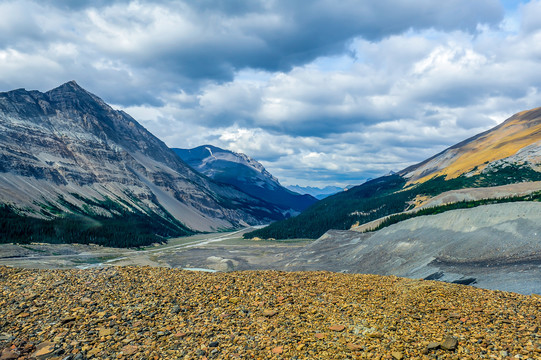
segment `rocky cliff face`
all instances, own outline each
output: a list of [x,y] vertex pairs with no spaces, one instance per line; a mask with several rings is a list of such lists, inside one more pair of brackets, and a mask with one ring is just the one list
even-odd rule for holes
[[296,215],[318,200],[308,195],[301,195],[291,191],[282,186],[277,179],[266,170],[262,164],[244,154],[234,152],[209,145],[204,145],[191,149],[173,149],[183,160],[196,170],[219,182],[232,185],[253,196],[264,200],[277,206],[287,215]]
[[20,89],[0,94],[0,203],[11,205],[27,215],[49,217],[67,213],[114,215],[115,210],[103,204],[110,202],[129,212],[140,212],[167,218],[174,218],[193,230],[207,231],[249,224],[258,224],[282,218],[281,212],[272,205],[248,195],[234,188],[215,183],[195,172],[161,141],[150,133],[125,112],[114,110],[99,98],[83,89],[73,81],[45,93]]

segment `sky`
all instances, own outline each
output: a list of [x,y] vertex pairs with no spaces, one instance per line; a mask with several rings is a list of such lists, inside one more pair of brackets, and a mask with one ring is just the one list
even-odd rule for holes
[[150,1],[0,0],[0,92],[19,88],[46,91],[72,79],[116,108],[124,110],[170,147],[190,148],[210,144],[246,154],[261,162],[283,184],[320,186],[357,184],[422,161],[452,145],[496,125],[517,112],[541,106],[541,1],[481,0],[308,0],[244,0]]

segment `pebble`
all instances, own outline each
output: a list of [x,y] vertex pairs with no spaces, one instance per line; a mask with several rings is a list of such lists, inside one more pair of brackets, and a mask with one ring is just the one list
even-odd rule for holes
[[45,341],[36,346],[36,349],[32,356],[34,358],[40,359],[49,357],[47,356],[51,354],[52,354],[54,350],[54,343],[53,343],[49,341]]
[[440,345],[441,348],[445,350],[453,351],[457,348],[458,344],[458,340],[454,337],[450,336],[446,336],[444,340]]
[[11,360],[16,359],[19,357],[20,353],[14,350],[5,348],[0,354],[0,360]]
[[136,353],[138,349],[138,347],[134,345],[125,345],[121,350],[124,355],[132,355]]
[[345,345],[349,350],[353,351],[357,351],[362,350],[365,348],[361,345],[349,343]]
[[388,276],[318,272],[289,272],[261,271],[218,273],[202,273],[174,269],[143,267],[124,267],[78,270],[37,270],[0,267],[0,360],[19,359],[89,360],[94,359],[277,359],[432,359],[541,359],[541,301],[536,297],[431,281],[419,281]]
[[267,309],[263,311],[263,316],[267,317],[271,317],[277,314],[277,312],[278,311],[272,310]]
[[345,326],[343,325],[333,325],[328,328],[331,330],[337,332],[341,332],[345,330]]

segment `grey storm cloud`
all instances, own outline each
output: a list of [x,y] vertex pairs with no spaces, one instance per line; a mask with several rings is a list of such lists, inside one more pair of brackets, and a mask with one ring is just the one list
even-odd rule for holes
[[111,46],[109,51],[127,63],[140,67],[156,67],[192,80],[230,81],[238,70],[249,68],[270,71],[288,71],[294,66],[302,65],[318,57],[342,53],[351,39],[358,36],[371,40],[375,40],[410,29],[432,28],[444,30],[459,30],[474,31],[479,23],[496,24],[501,20],[503,12],[499,2],[491,0],[480,0],[472,3],[468,0],[454,0],[442,2],[385,0],[374,2],[344,1],[257,1],[230,1],[162,2],[158,4],[141,2],[142,7],[162,6],[166,8],[170,18],[166,33],[155,31],[159,18],[133,16],[121,6],[103,11],[103,20],[108,23],[121,23],[125,32],[147,32],[157,38],[146,40],[143,46],[126,48]]
[[541,55],[539,47],[541,0],[533,0],[505,9],[500,0],[382,0],[374,1],[352,0],[243,0],[138,0],[5,0],[0,2],[0,91],[23,87],[45,91],[72,79],[116,107],[125,110],[172,147],[191,147],[209,143],[247,154],[263,162],[271,172],[286,183],[349,183],[403,168],[498,123],[517,111],[541,105]]
[[[161,90],[175,87],[195,91],[210,81],[221,83],[231,81],[237,71],[248,68],[269,71],[290,71],[292,67],[305,64],[319,57],[343,53],[352,38],[359,36],[374,41],[410,29],[433,28],[437,29],[475,31],[479,23],[496,24],[501,20],[503,12],[499,2],[494,0],[450,0],[443,2],[428,0],[411,1],[385,0],[374,2],[320,0],[316,1],[229,1],[225,0],[183,1],[55,1],[33,2],[25,0],[21,2],[8,2],[4,4],[0,40],[8,48],[27,50],[32,47],[45,49],[59,42],[71,43],[84,49],[78,54],[94,60],[105,60],[135,71],[155,70],[164,78]],[[140,98],[134,96],[114,97],[116,101],[125,105],[141,102],[149,103],[148,94],[141,94]],[[138,85],[132,79],[127,85]]]

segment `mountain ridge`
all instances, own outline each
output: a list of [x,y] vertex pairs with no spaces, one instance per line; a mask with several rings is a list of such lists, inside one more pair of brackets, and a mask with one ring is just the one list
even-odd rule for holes
[[244,192],[273,204],[280,208],[288,216],[296,215],[318,200],[309,195],[302,195],[291,191],[281,185],[277,178],[268,172],[263,165],[245,154],[238,153],[211,145],[202,145],[195,148],[189,149],[174,148],[175,153],[194,169],[216,181],[237,187]]
[[175,227],[201,231],[213,231],[252,224],[260,224],[283,218],[283,214],[273,205],[250,196],[233,187],[217,183],[195,172],[161,141],[149,132],[127,113],[115,110],[98,97],[71,81],[44,93],[19,89],[0,94],[0,202],[12,208],[22,216],[31,216],[50,220],[68,214],[78,214],[91,218],[99,215],[105,223],[108,218],[134,215],[151,218],[156,217]]
[[394,214],[401,213],[429,202],[431,198],[451,190],[471,188],[486,188],[523,182],[535,182],[541,180],[541,107],[516,113],[498,126],[469,138],[419,163],[406,168],[402,171],[372,180],[351,189],[345,194],[339,193],[325,199],[311,207],[294,219],[272,224],[268,227],[246,234],[245,237],[276,238],[317,238],[330,229],[345,230]]
[[313,196],[319,200],[321,200],[327,197],[335,194],[339,192],[344,191],[344,187],[332,186],[326,186],[323,188],[308,186],[293,185],[289,185],[285,187],[292,191],[296,192],[300,194],[308,194]]
[[411,183],[425,181],[435,176],[444,175],[448,178],[454,178],[471,171],[481,171],[490,163],[513,156],[522,149],[541,141],[541,107],[519,112],[495,127],[456,144],[420,163],[402,170],[400,174],[408,178]]

